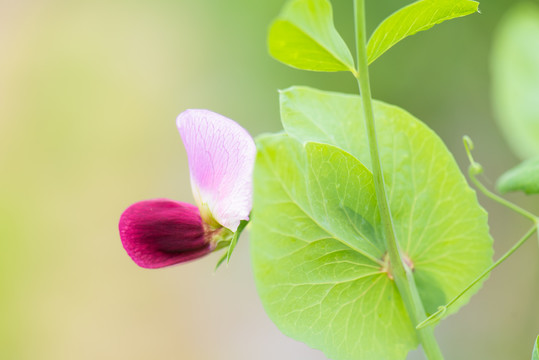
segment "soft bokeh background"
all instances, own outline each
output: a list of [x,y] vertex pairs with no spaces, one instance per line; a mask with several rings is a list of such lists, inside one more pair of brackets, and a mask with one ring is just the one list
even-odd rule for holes
[[[285,0],[151,0],[0,0],[0,359],[116,359],[236,359],[324,359],[323,354],[283,336],[267,318],[256,295],[250,267],[248,236],[243,236],[230,266],[213,273],[216,255],[185,265],[150,271],[137,268],[123,251],[117,231],[118,218],[126,206],[139,200],[160,197],[191,201],[186,155],[174,124],[175,116],[186,108],[209,108],[238,121],[254,135],[279,129],[277,89],[301,83],[326,89],[356,92],[354,81],[345,74],[316,74],[290,69],[268,57],[265,42],[267,27]],[[460,137],[466,133],[476,141],[476,156],[486,169],[485,180],[490,186],[504,170],[517,163],[495,125],[489,95],[489,55],[494,28],[502,15],[515,1],[491,0],[481,4],[482,14],[452,21],[402,42],[371,66],[374,97],[404,107],[435,129],[448,145],[463,168],[467,167]],[[441,324],[436,332],[448,359],[529,359],[534,338],[539,332],[539,250],[532,240],[497,270],[468,306]],[[497,257],[527,230],[529,223],[480,196],[481,203],[488,209]],[[370,29],[385,16],[410,1],[369,1],[368,5]],[[348,42],[352,42],[351,1],[334,1],[336,21]],[[538,213],[538,200],[517,195],[509,198]],[[413,352],[409,358],[422,359],[420,352]]]

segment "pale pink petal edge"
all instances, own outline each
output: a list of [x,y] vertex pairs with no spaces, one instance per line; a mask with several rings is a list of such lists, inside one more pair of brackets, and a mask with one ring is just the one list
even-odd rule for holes
[[236,231],[241,220],[248,220],[252,205],[252,180],[254,163],[256,155],[256,147],[254,141],[248,132],[234,121],[212,111],[199,109],[192,109],[182,112],[177,118],[177,126],[185,146],[188,158],[193,192],[199,206],[203,203],[207,204],[215,221],[232,231]]

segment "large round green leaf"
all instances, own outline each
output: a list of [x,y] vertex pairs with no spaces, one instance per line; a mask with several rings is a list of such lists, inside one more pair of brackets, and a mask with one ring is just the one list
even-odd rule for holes
[[[415,331],[406,313],[394,282],[385,270],[385,246],[375,198],[368,149],[359,97],[318,91],[305,88],[292,88],[281,93],[282,120],[288,135],[265,136],[257,140],[259,151],[255,168],[253,221],[251,235],[253,262],[258,291],[268,314],[283,332],[316,348],[322,349],[331,359],[403,359],[408,351],[418,346]],[[433,312],[455,295],[491,263],[492,250],[485,211],[478,205],[475,194],[468,186],[451,155],[438,137],[422,123],[401,109],[376,102],[375,111],[381,156],[398,240],[403,251],[413,264],[415,279],[427,312]],[[453,310],[469,300],[473,291],[462,298]]]

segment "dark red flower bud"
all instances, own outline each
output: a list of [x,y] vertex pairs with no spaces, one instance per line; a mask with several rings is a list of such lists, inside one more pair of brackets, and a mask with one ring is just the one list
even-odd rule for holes
[[153,199],[135,203],[126,209],[121,216],[119,224],[120,237],[123,245],[128,254],[136,264],[144,268],[158,268],[188,261],[201,257],[209,253],[214,249],[215,245],[212,241],[212,231],[206,231],[206,227],[201,218],[199,210],[196,206],[167,199]]

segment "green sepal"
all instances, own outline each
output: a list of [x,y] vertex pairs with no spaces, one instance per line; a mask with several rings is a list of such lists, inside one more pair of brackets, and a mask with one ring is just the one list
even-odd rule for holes
[[217,251],[226,247],[226,251],[222,255],[218,261],[215,267],[215,271],[220,267],[225,260],[228,266],[231,256],[237,244],[239,238],[241,234],[250,221],[247,220],[241,220],[236,232],[233,233],[231,240],[224,241],[218,242],[216,247],[214,251]]
[[220,258],[219,259],[215,266],[214,271],[217,271],[218,269],[226,259],[227,257],[227,252],[224,252]]
[[221,241],[217,242],[217,244],[214,250],[212,251],[218,251],[224,248],[229,246],[231,242],[231,240],[223,240],[225,241]]
[[539,336],[538,336],[535,342],[534,348],[533,349],[532,356],[531,360],[539,360]]
[[239,225],[231,240],[230,246],[229,246],[227,251],[226,254],[227,266],[228,264],[231,256],[237,244],[239,238],[241,234],[249,222],[250,221],[244,220],[242,220]]

